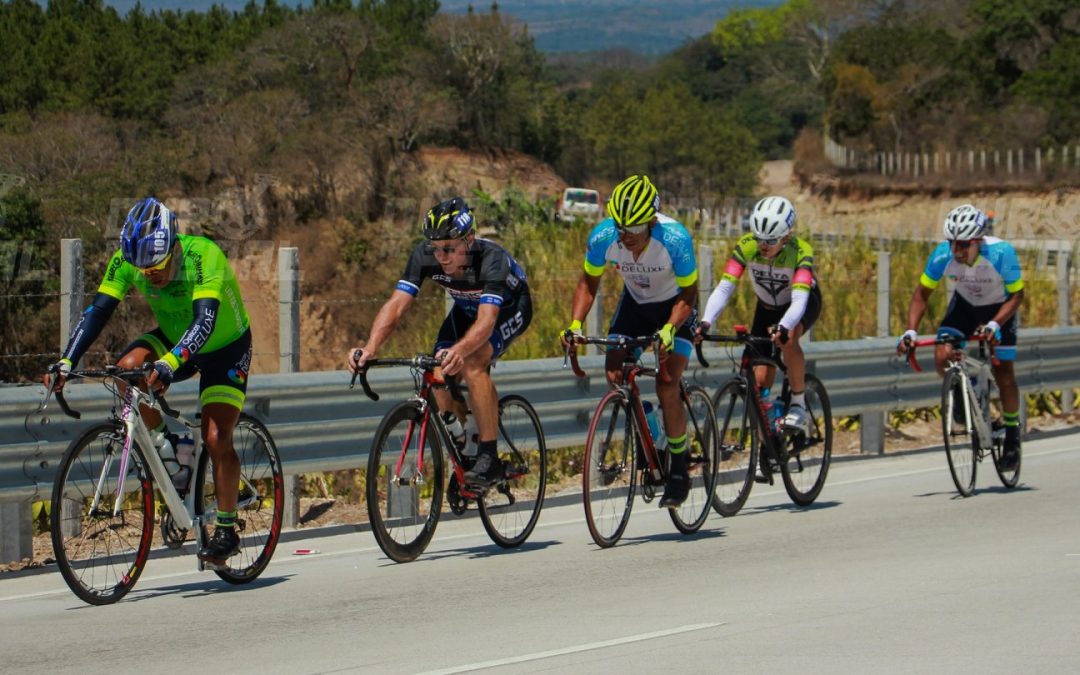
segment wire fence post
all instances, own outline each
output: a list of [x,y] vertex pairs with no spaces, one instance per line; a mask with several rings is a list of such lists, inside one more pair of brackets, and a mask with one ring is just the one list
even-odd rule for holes
[[891,255],[889,251],[877,251],[877,335],[882,337],[890,335],[890,324],[889,320],[890,308]]
[[705,307],[713,288],[714,272],[713,268],[714,266],[713,251],[711,245],[699,244],[698,249],[698,308],[699,318]]
[[[85,291],[82,239],[61,239],[61,273],[60,277],[61,285],[60,296],[61,306],[59,346],[58,351],[62,353],[73,328],[79,320]],[[73,364],[77,368],[79,364]]]
[[1071,290],[1070,286],[1072,251],[1060,247],[1056,254],[1057,289],[1058,293],[1057,303],[1058,313],[1058,326],[1065,327],[1071,324]]
[[[300,335],[299,298],[300,292],[299,283],[300,269],[298,247],[280,247],[278,251],[279,313],[279,371],[283,373],[298,372],[300,363],[299,354]],[[284,479],[285,502],[283,506],[283,525],[293,529],[299,524],[300,508],[300,487],[298,474],[285,474]]]
[[[601,282],[598,286],[596,295],[587,315],[584,326],[586,335],[595,336],[602,336],[606,334],[603,327],[604,282],[601,278]],[[596,354],[603,354],[603,349],[599,345],[591,347]]]

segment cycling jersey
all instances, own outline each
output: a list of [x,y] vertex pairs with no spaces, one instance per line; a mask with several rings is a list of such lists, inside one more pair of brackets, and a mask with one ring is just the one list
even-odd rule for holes
[[787,305],[791,302],[791,290],[798,289],[809,291],[818,284],[813,272],[813,250],[809,242],[793,236],[776,256],[770,259],[761,254],[757,242],[752,233],[747,233],[739,239],[722,275],[722,279],[736,283],[745,269],[749,268],[755,294],[760,301],[772,307]]
[[158,324],[169,341],[176,343],[194,321],[192,302],[206,297],[220,301],[219,312],[212,331],[202,348],[210,352],[232,342],[248,330],[249,321],[234,274],[223,252],[212,240],[203,237],[179,234],[178,239],[182,246],[181,266],[177,271],[176,278],[163,288],[155,288],[138,269],[126,262],[118,250],[111,258],[104,278],[97,291],[122,301],[130,288],[135,287],[147,300]]
[[471,317],[476,317],[480,304],[493,304],[499,307],[515,303],[522,294],[527,292],[527,279],[523,269],[506,250],[494,242],[476,237],[469,251],[470,261],[461,278],[454,278],[444,272],[442,267],[437,261],[427,242],[423,242],[415,248],[400,279],[395,288],[416,297],[424,279],[431,279],[444,288],[458,307]]
[[949,241],[942,241],[931,254],[919,281],[925,288],[936,289],[943,276],[954,284],[956,293],[972,306],[1000,305],[1010,296],[1023,289],[1023,283],[1020,264],[1014,246],[996,237],[984,237],[980,243],[979,256],[972,265],[956,261],[953,255]]
[[651,229],[651,238],[638,258],[620,242],[618,230],[612,217],[601,221],[589,235],[584,265],[585,272],[594,277],[602,275],[606,264],[612,264],[623,278],[625,291],[640,305],[670,300],[679,294],[680,289],[691,286],[699,279],[692,237],[682,224],[662,214],[657,214],[658,221]]

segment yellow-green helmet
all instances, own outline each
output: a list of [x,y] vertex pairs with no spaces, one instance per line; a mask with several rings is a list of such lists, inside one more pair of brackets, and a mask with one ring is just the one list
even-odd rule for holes
[[608,213],[619,227],[631,227],[648,223],[652,221],[659,207],[659,197],[657,189],[646,175],[632,175],[617,185],[612,192],[607,208]]

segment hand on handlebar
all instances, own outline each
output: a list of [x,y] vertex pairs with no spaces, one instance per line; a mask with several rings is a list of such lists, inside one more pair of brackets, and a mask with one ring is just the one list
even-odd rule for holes
[[163,360],[158,360],[153,363],[148,370],[147,375],[147,386],[157,395],[163,395],[173,381],[174,371],[170,364]]
[[47,388],[54,392],[62,390],[72,369],[72,361],[62,357],[59,361],[49,367],[43,379],[43,382]]
[[670,323],[667,323],[656,333],[662,347],[662,353],[667,353],[672,351],[674,346],[675,332],[674,326]]
[[899,356],[903,356],[907,354],[911,348],[913,343],[917,337],[917,331],[908,328],[899,339],[896,347],[897,355]]
[[984,325],[977,329],[977,334],[978,333],[984,336],[984,340],[995,346],[1000,343],[1002,335],[1001,334],[1001,326],[995,321],[991,320]]
[[773,343],[778,346],[782,346],[788,342],[790,333],[788,329],[781,325],[777,324],[769,327],[769,336]]
[[364,370],[366,362],[373,357],[373,354],[359,347],[349,350],[347,357],[347,368],[354,376]]
[[560,339],[565,350],[568,349],[580,338],[585,337],[581,321],[577,320],[572,320],[568,327],[560,333]]
[[452,345],[451,347],[443,349],[436,353],[434,357],[441,361],[441,365],[443,376],[452,376],[458,374],[464,366],[464,357]]
[[694,329],[694,344],[701,344],[703,336],[707,334],[711,327],[711,323],[702,321],[697,324]]

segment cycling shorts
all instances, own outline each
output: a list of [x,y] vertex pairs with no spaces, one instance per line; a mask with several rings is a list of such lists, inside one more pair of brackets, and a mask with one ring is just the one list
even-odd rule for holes
[[[635,338],[653,334],[661,329],[669,320],[672,309],[680,296],[677,295],[667,300],[653,303],[639,303],[624,289],[608,330],[608,338],[622,337]],[[676,331],[673,352],[689,358],[693,350],[693,332],[691,328],[697,322],[697,311],[695,307],[687,319]],[[609,347],[609,352],[615,348]]]
[[[767,337],[769,327],[778,324],[790,305],[771,306],[759,301],[756,307],[750,334],[759,337]],[[803,326],[803,334],[810,330],[819,318],[822,307],[822,297],[819,287],[814,286],[810,293],[805,311],[799,323]]]
[[[524,332],[531,323],[532,313],[531,296],[525,290],[513,302],[500,308],[495,327],[488,340],[493,349],[492,362],[504,354],[514,340]],[[444,320],[437,337],[433,351],[433,355],[459,341],[460,339],[476,321],[476,317],[465,312],[459,305],[455,304]]]
[[[954,293],[938,331],[939,335],[943,332],[969,337],[981,326],[992,320],[1002,304],[979,306],[971,305],[958,294]],[[1000,361],[1015,361],[1018,333],[1018,315],[1014,314],[1001,328],[1001,339],[994,351]]]
[[[224,403],[241,410],[244,404],[252,354],[251,332],[249,328],[237,339],[221,348],[211,352],[198,352],[174,372],[173,382],[185,381],[200,372],[199,398],[203,407],[211,403]],[[122,355],[137,347],[147,348],[151,351],[155,359],[159,359],[174,347],[159,327],[136,339],[125,348]]]

